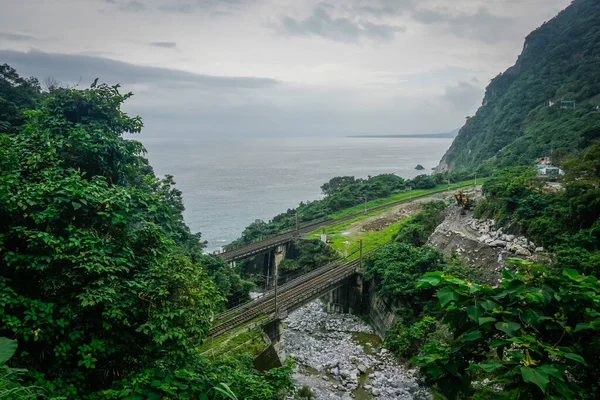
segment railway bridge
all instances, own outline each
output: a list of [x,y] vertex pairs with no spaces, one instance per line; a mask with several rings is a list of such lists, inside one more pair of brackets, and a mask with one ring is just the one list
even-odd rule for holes
[[361,281],[359,270],[361,258],[350,261],[337,261],[312,271],[265,293],[260,297],[228,310],[216,316],[214,324],[208,335],[212,337],[218,336],[238,326],[261,317],[265,317],[260,321],[264,324],[283,318],[290,312],[318,298],[333,292],[330,303],[330,307],[339,311],[347,312],[354,307],[354,301],[361,290]]

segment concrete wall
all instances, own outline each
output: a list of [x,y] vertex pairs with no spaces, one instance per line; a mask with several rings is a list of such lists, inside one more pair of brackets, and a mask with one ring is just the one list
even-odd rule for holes
[[254,366],[261,371],[265,371],[273,368],[282,366],[286,358],[283,336],[283,326],[280,319],[271,322],[264,326],[265,340],[270,343],[266,349],[258,356],[254,359]]
[[362,275],[356,274],[343,281],[342,285],[320,298],[325,304],[327,312],[336,313],[347,313],[360,314],[362,311],[362,296],[363,292]]
[[365,308],[366,307],[368,311],[369,322],[378,336],[384,341],[387,330],[391,328],[395,322],[397,307],[389,302],[386,301],[377,294],[377,288],[373,282],[367,282],[365,290],[367,295]]

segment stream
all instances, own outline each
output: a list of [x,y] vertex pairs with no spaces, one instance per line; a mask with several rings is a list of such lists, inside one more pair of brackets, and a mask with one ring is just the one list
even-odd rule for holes
[[294,377],[298,389],[307,386],[311,388],[315,399],[432,399],[430,392],[420,384],[418,370],[402,364],[390,353],[382,347],[381,341],[370,326],[354,315],[346,314],[331,314],[324,311],[323,304],[319,299],[290,314],[284,322],[284,342],[287,355],[296,359],[298,364]]

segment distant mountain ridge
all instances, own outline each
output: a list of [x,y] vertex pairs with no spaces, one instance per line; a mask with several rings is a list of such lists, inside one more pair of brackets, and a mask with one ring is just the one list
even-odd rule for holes
[[[436,168],[437,172],[467,169],[531,164],[538,157],[552,154],[556,159],[575,154],[583,149],[594,139],[600,137],[600,37],[600,0],[574,0],[570,6],[527,36],[523,50],[515,65],[493,79],[487,88],[482,105],[474,116],[467,121]],[[566,100],[574,102],[560,102]]]

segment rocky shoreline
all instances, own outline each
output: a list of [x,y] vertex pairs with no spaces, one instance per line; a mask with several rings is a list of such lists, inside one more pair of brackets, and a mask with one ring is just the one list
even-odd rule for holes
[[286,353],[298,361],[298,367],[294,377],[298,388],[309,386],[317,399],[432,399],[430,392],[420,384],[418,370],[405,367],[391,354],[381,346],[381,341],[373,332],[372,328],[357,317],[349,314],[330,314],[324,311],[322,302],[318,300],[290,314],[285,321],[284,338]]

